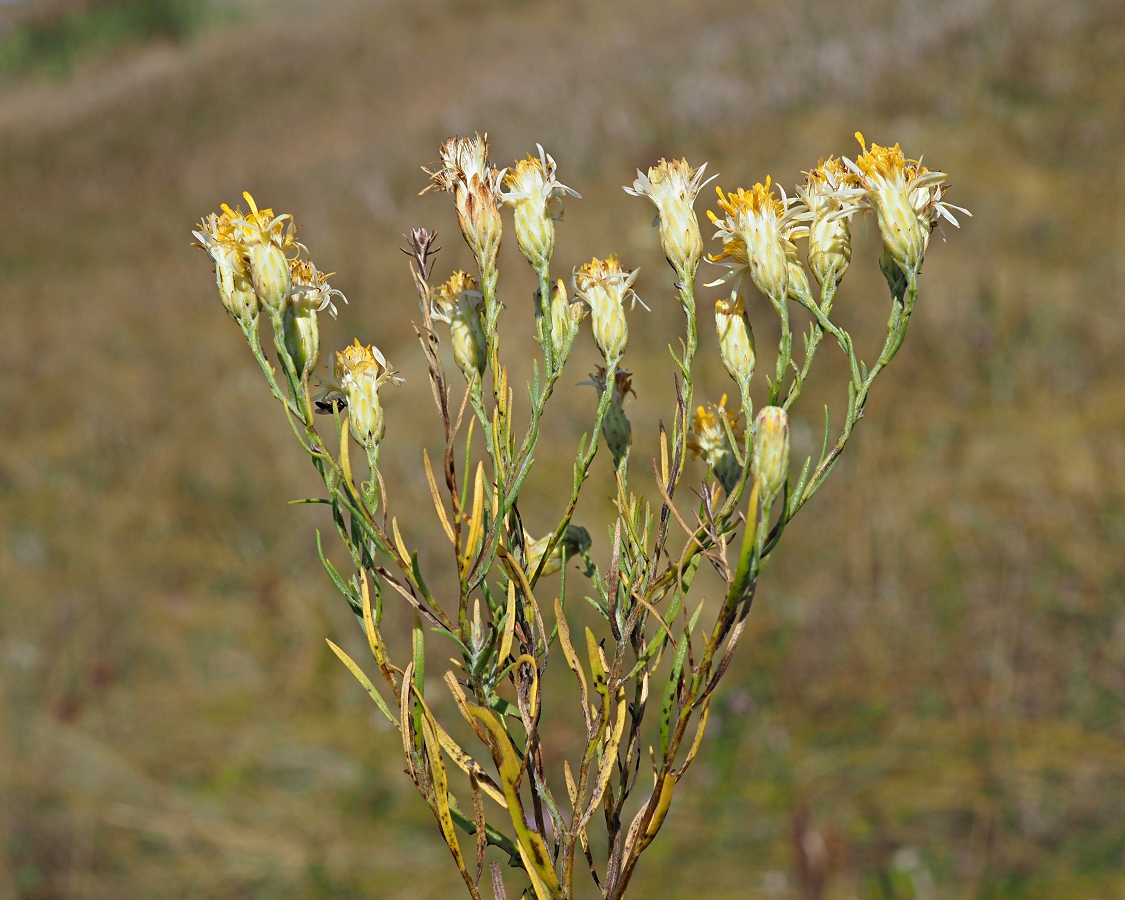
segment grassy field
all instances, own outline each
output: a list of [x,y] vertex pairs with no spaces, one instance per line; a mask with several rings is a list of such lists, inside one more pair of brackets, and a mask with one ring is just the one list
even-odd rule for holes
[[[413,414],[429,397],[410,322],[418,315],[400,235],[417,224],[443,233],[439,271],[470,264],[446,197],[416,196],[445,135],[487,129],[500,164],[543,143],[584,199],[567,204],[556,269],[615,251],[642,269],[630,351],[639,397],[630,404],[638,459],[650,455],[673,396],[664,353],[679,314],[646,205],[620,191],[636,169],[669,154],[705,161],[726,188],[772,176],[788,186],[827,152],[853,154],[855,129],[952,174],[951,198],[975,216],[931,247],[910,338],[876,389],[843,463],[789,532],[768,573],[701,755],[638,876],[637,898],[1117,898],[1125,895],[1125,197],[1125,10],[1117,0],[990,0],[819,2],[440,0],[275,0],[177,30],[129,25],[104,42],[78,39],[66,65],[0,64],[0,683],[0,898],[446,898],[463,891],[425,808],[402,772],[397,739],[325,646],[325,635],[359,653],[361,637],[316,562],[313,508],[285,505],[317,485],[216,296],[208,259],[189,244],[193,222],[245,190],[302,223],[302,237],[351,302],[323,333],[325,348],[376,340],[409,381],[387,397],[386,465],[399,510],[430,505],[417,460],[439,431]],[[527,502],[553,499],[595,405],[590,388],[565,384]],[[862,230],[838,306],[843,323],[877,348],[885,314],[874,224]],[[828,348],[794,420],[795,455],[813,451],[824,401],[841,406],[842,360]],[[824,891],[801,893],[799,839],[815,832],[828,848]],[[503,249],[501,292],[517,311],[534,286],[513,245]],[[53,5],[44,29],[75,33],[74,15],[103,22],[105,4]],[[713,354],[696,388],[715,401],[730,385]],[[0,51],[30,27],[19,5],[0,18]],[[599,541],[608,509],[594,504],[580,515]],[[585,332],[574,371],[592,371],[597,353]],[[561,724],[547,739],[564,752],[577,738]],[[409,535],[434,533],[428,514],[406,524]]]

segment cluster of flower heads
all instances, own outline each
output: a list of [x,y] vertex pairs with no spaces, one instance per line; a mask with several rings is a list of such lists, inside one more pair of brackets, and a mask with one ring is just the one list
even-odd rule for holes
[[[796,241],[808,239],[807,263],[822,292],[835,289],[851,264],[851,217],[868,209],[876,214],[883,245],[882,268],[893,287],[918,276],[933,228],[943,219],[957,226],[953,210],[969,212],[946,202],[947,176],[904,156],[900,146],[869,145],[857,132],[861,152],[856,159],[829,157],[810,170],[792,198],[771,179],[729,192],[716,187],[718,212],[707,211],[722,249],[708,260],[729,270],[708,286],[731,283],[730,294],[716,301],[715,316],[721,361],[741,392],[744,411],[749,412],[748,391],[757,360],[748,314],[751,284],[779,310],[791,298],[808,305],[814,302]],[[452,193],[461,231],[475,258],[481,281],[459,270],[433,291],[428,302],[430,317],[449,326],[455,361],[468,382],[481,377],[488,366],[489,329],[495,327],[497,258],[503,230],[501,207],[512,208],[517,245],[540,277],[544,295],[562,199],[580,194],[558,180],[556,161],[541,147],[509,168],[498,169],[488,161],[488,137],[478,134],[445,140],[427,188]],[[219,293],[230,315],[248,329],[255,329],[260,310],[267,311],[300,379],[307,379],[320,357],[316,313],[337,313],[332,298],[345,299],[305,256],[290,216],[259,208],[247,193],[248,213],[227,207],[203,220],[194,235],[214,260]],[[629,342],[625,303],[639,300],[633,289],[638,273],[612,255],[573,270],[573,299],[560,279],[536,307],[543,320],[539,339],[550,346],[556,371],[565,360],[584,316],[590,315],[595,342],[616,378],[607,426],[618,462],[627,453],[630,436],[621,405],[630,388],[628,372],[618,368]],[[655,204],[662,248],[679,281],[684,306],[694,304],[693,283],[703,256],[703,242],[694,204],[704,184],[705,164],[695,169],[686,160],[662,160],[624,189]],[[381,439],[384,427],[376,389],[388,380],[398,380],[377,348],[357,344],[338,354],[329,388],[347,396],[352,434],[370,448]],[[731,440],[743,438],[739,417],[725,414],[725,396],[718,406],[701,407],[694,418],[691,447],[726,485],[733,476]],[[768,406],[755,418],[754,433],[788,434],[784,410]],[[751,467],[767,467],[780,457],[764,457],[755,444]],[[605,369],[592,382],[605,392]]]
[[[332,273],[322,273],[307,256],[307,248],[296,240],[296,228],[290,214],[275,215],[272,209],[259,208],[251,194],[243,193],[250,212],[223,204],[220,212],[205,217],[193,235],[213,261],[220,298],[231,317],[242,326],[248,338],[257,342],[258,315],[265,311],[299,381],[307,381],[319,361],[320,344],[317,314],[326,310],[336,317],[335,298],[346,301],[346,296],[328,283]],[[375,447],[383,434],[383,416],[376,389],[387,381],[399,381],[377,347],[362,347],[358,342],[338,354],[326,392],[334,391],[346,396],[351,434],[368,449]]]

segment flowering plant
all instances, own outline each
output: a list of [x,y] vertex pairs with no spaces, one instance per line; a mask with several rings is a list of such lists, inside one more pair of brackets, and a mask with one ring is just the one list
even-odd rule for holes
[[[378,461],[386,435],[381,390],[402,381],[377,347],[357,342],[337,353],[328,376],[317,375],[320,347],[317,316],[344,298],[311,263],[288,214],[276,216],[245,194],[249,212],[227,207],[203,220],[195,236],[213,259],[219,292],[321,478],[338,536],[350,555],[351,572],[340,572],[317,545],[325,571],[356,614],[379,674],[375,681],[337,645],[329,643],[401,736],[407,772],[431,810],[470,895],[476,899],[487,860],[496,900],[508,897],[501,859],[518,871],[519,889],[541,900],[573,898],[576,871],[585,867],[606,900],[624,896],[640,857],[664,824],[677,786],[699,751],[712,698],[744,631],[760,573],[791,520],[825,482],[860,417],[873,382],[899,350],[917,299],[919,273],[933,228],[943,218],[957,224],[945,197],[946,176],[905,158],[899,147],[866,146],[855,161],[829,158],[810,171],[792,199],[770,181],[718,195],[719,214],[709,213],[722,249],[709,260],[726,267],[730,293],[715,304],[719,356],[738,390],[739,408],[727,410],[727,397],[692,414],[698,334],[695,283],[704,245],[694,207],[706,167],[663,160],[624,190],[654,202],[662,248],[674,272],[686,329],[674,363],[678,395],[669,430],[659,425],[659,458],[652,461],[656,509],[641,498],[630,479],[631,424],[623,407],[633,383],[624,363],[637,274],[614,256],[575,269],[571,292],[551,275],[557,203],[578,193],[556,180],[556,163],[543,149],[501,172],[489,163],[485,137],[446,140],[430,187],[453,194],[458,221],[478,269],[434,284],[434,234],[422,228],[410,232],[407,249],[422,313],[417,332],[444,438],[436,469],[425,449],[421,459],[436,513],[435,540],[447,540],[457,592],[439,597],[403,538]],[[537,539],[525,532],[519,504],[552,395],[586,317],[605,365],[591,376],[599,397],[591,433],[578,444],[571,491],[551,532]],[[533,368],[528,419],[518,422],[501,346],[497,261],[505,206],[512,207],[517,243],[539,279],[533,316],[543,364]],[[837,289],[851,262],[850,219],[867,208],[875,211],[883,243],[881,266],[891,292],[886,341],[872,366],[858,359],[851,336],[830,318]],[[824,335],[831,336],[849,361],[848,404],[835,442],[826,423],[822,453],[791,474],[788,409],[797,401]],[[580,756],[561,760],[562,785],[547,776],[560,762],[540,737],[548,656],[558,647],[577,687],[583,742]],[[591,558],[592,537],[572,520],[602,440],[613,458],[617,511],[604,567]],[[755,412],[750,393],[757,357],[748,311],[755,290],[764,295],[782,327],[766,405]],[[436,716],[424,673],[436,660],[430,631],[455,652],[444,685],[485,755],[467,751]],[[578,559],[602,627],[573,632],[566,564]],[[392,650],[383,632],[383,608],[388,597],[414,610],[409,651]],[[705,560],[727,585],[722,601],[705,622],[703,602],[691,599],[694,578]],[[813,316],[800,364],[794,358],[788,305],[792,300]],[[682,489],[691,456],[703,459],[707,473],[688,500]],[[465,388],[456,390],[439,352],[444,328]],[[269,323],[280,376],[261,349],[262,317]],[[331,438],[322,435],[316,413],[331,415]],[[473,430],[483,435],[484,456],[474,460]],[[815,295],[796,242],[804,239]],[[592,835],[599,812],[606,829],[604,844]],[[352,460],[352,441],[364,449],[366,467]],[[639,776],[647,755],[652,786]]]

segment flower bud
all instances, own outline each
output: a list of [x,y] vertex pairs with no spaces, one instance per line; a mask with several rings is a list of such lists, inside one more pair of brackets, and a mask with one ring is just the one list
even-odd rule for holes
[[690,167],[685,159],[668,161],[661,159],[657,166],[649,168],[647,176],[639,171],[632,187],[624,187],[625,191],[634,196],[646,196],[657,206],[661,245],[666,257],[682,283],[689,286],[694,282],[703,248],[699,225],[693,206],[701,186],[706,163],[697,170]]
[[558,182],[555,176],[556,164],[552,157],[544,151],[542,145],[537,145],[540,154],[537,158],[530,155],[524,160],[517,161],[515,167],[507,172],[503,182],[509,191],[502,195],[502,202],[514,209],[514,223],[517,241],[520,251],[537,272],[545,272],[553,254],[555,240],[554,217],[551,213],[550,202],[569,194],[576,197],[580,196],[576,191]]
[[402,379],[390,370],[381,352],[374,346],[363,347],[356,339],[354,344],[337,353],[333,372],[337,388],[347,396],[350,432],[355,440],[371,452],[383,438],[385,428],[383,411],[377,390],[386,382],[401,383]]
[[756,361],[753,334],[748,321],[743,298],[736,289],[729,298],[716,301],[715,314],[716,328],[721,358],[725,368],[739,387],[741,394],[745,397],[754,372]]
[[755,422],[751,467],[752,476],[760,483],[760,493],[766,508],[770,506],[784,487],[788,478],[789,456],[789,421],[786,411],[780,407],[766,406],[758,412]]
[[[628,453],[631,446],[631,425],[622,408],[626,395],[631,393],[636,396],[631,384],[631,373],[623,368],[616,371],[612,395],[602,426],[602,434],[613,456],[615,468]],[[595,373],[591,373],[589,384],[595,387],[600,401],[607,388],[606,368],[598,367]]]
[[[556,366],[561,367],[562,361],[566,359],[577,333],[579,321],[585,310],[581,304],[571,304],[563,282],[560,278],[551,290],[549,335],[555,355]],[[577,311],[572,307],[578,307]]]
[[319,358],[320,343],[316,309],[299,299],[291,299],[286,305],[283,320],[283,330],[285,347],[293,362],[298,378],[304,379],[313,371]]
[[583,266],[574,275],[574,285],[578,296],[590,309],[594,338],[607,363],[614,363],[620,359],[626,349],[628,338],[628,327],[623,306],[626,297],[637,298],[632,288],[640,269],[627,272],[621,268],[620,260],[615,254],[603,261],[595,259]]
[[790,297],[806,305],[811,301],[811,293],[809,283],[805,269],[794,246],[787,254],[788,280],[788,292]]

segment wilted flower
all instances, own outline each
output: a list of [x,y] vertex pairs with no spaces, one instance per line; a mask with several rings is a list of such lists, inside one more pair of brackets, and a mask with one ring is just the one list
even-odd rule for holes
[[788,477],[789,457],[789,420],[785,410],[775,406],[767,406],[758,411],[755,421],[751,467],[752,476],[759,481],[761,496],[767,510],[785,486]]
[[928,170],[918,161],[906,159],[899,145],[884,147],[874,144],[868,149],[862,134],[857,132],[856,137],[864,151],[854,162],[844,159],[845,164],[857,176],[857,189],[841,191],[843,197],[854,197],[857,208],[875,209],[885,251],[906,274],[918,274],[933,227],[940,219],[945,218],[956,226],[960,225],[949,210],[954,209],[969,215],[968,210],[944,202],[947,174]]
[[337,388],[347,396],[351,435],[368,450],[374,450],[383,437],[385,428],[383,412],[377,391],[385,382],[401,383],[402,379],[390,369],[382,353],[374,346],[363,347],[357,339],[354,344],[337,353],[333,373]]
[[730,375],[739,386],[741,394],[745,397],[754,372],[756,361],[753,334],[748,321],[744,300],[737,287],[727,299],[716,300],[715,313],[716,329],[722,362]]
[[502,222],[498,206],[500,199],[500,185],[505,173],[487,163],[488,136],[477,134],[470,138],[448,138],[440,148],[440,165],[433,170],[424,169],[433,182],[426,190],[433,188],[453,193],[460,226],[465,239],[475,256],[482,275],[490,278],[495,274],[497,256],[502,234]]
[[549,206],[552,200],[560,200],[568,194],[575,197],[581,196],[571,188],[558,182],[555,176],[556,166],[554,159],[538,143],[539,156],[535,157],[529,154],[526,159],[517,161],[514,168],[508,170],[502,182],[509,190],[501,196],[502,202],[514,210],[514,224],[518,246],[525,257],[537,272],[543,271],[548,265],[553,254],[555,238],[554,219]]
[[851,254],[850,216],[858,209],[851,191],[854,187],[855,177],[841,160],[831,156],[826,160],[822,159],[814,169],[806,173],[806,184],[797,188],[797,193],[806,208],[805,218],[809,228],[809,264],[818,283],[823,286],[827,283],[838,284],[849,266]]
[[258,315],[259,305],[252,283],[245,248],[236,240],[233,219],[241,216],[241,211],[231,211],[225,206],[222,215],[213,213],[200,222],[199,230],[192,232],[199,245],[211,256],[215,269],[216,281],[221,300],[229,315],[240,323],[251,324]]
[[487,339],[481,315],[483,295],[479,290],[476,279],[459,269],[443,284],[433,291],[432,317],[449,325],[455,362],[467,380],[471,382],[475,376],[483,374],[487,361]]
[[[631,371],[623,369],[616,370],[612,396],[602,426],[602,433],[613,456],[616,467],[627,454],[631,446],[631,425],[623,410],[623,405],[626,395],[631,393],[636,396],[631,383]],[[600,401],[607,388],[606,369],[597,366],[596,372],[590,375],[590,381],[583,383],[595,386]]]
[[647,175],[638,170],[636,179],[631,187],[627,186],[623,190],[634,196],[646,196],[657,206],[661,245],[666,256],[682,283],[689,286],[693,283],[702,253],[702,239],[693,204],[702,186],[706,162],[697,169],[692,169],[685,159],[668,161],[661,159],[657,166],[649,168]]
[[703,457],[728,493],[733,489],[742,473],[730,441],[730,435],[737,442],[741,442],[744,434],[741,414],[729,415],[725,407],[727,396],[723,395],[718,405],[711,404],[709,409],[701,405],[693,416],[690,430],[687,437],[687,447],[694,457]]
[[712,262],[726,261],[731,273],[711,284],[717,284],[735,277],[741,283],[748,274],[759,290],[777,305],[784,303],[788,293],[788,254],[796,252],[792,240],[807,233],[807,228],[799,223],[805,208],[799,202],[789,200],[781,189],[781,198],[775,196],[769,177],[764,184],[757,183],[748,191],[740,188],[734,193],[725,196],[721,188],[717,189],[720,210],[726,214],[722,220],[709,210],[708,215],[717,228],[714,237],[723,240],[723,252],[710,258]]
[[595,340],[608,363],[616,362],[625,351],[628,339],[628,329],[623,306],[626,298],[637,299],[632,287],[640,270],[624,271],[616,254],[603,261],[595,258],[574,273],[574,285],[578,296],[590,309]]
[[[591,538],[588,531],[583,527],[570,524],[544,564],[541,575],[549,575],[562,569],[562,560],[564,553],[568,560],[588,551],[591,545]],[[550,541],[552,535],[548,534],[542,538],[533,540],[529,539],[526,544],[527,554],[526,572],[530,575],[536,571]]]

